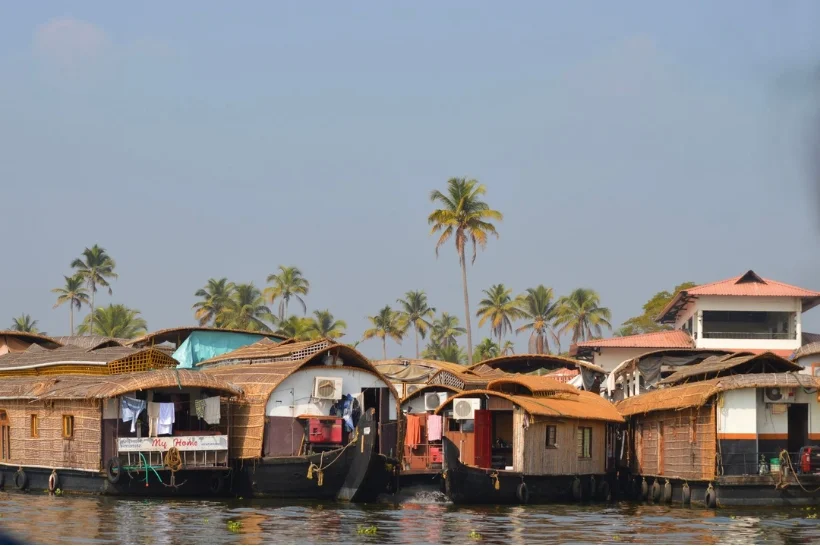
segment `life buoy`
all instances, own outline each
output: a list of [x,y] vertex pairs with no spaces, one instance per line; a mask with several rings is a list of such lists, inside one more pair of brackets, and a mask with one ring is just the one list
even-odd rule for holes
[[118,457],[113,457],[107,462],[106,467],[106,476],[109,482],[113,484],[118,483],[122,475],[122,466],[120,461]]
[[605,480],[600,483],[598,493],[598,497],[601,501],[605,502],[609,502],[611,499],[611,492],[609,483]]
[[651,495],[650,500],[654,503],[660,502],[661,496],[661,485],[656,479],[653,483],[651,490]]
[[18,490],[23,490],[27,487],[28,483],[28,478],[25,472],[21,468],[14,475],[14,484]]
[[640,488],[640,499],[638,500],[646,500],[648,496],[649,491],[649,487],[645,479],[642,479],[641,485]]
[[685,505],[689,505],[691,502],[691,491],[689,486],[688,483],[684,483],[683,487],[682,488],[682,503]]
[[209,484],[209,489],[212,494],[217,495],[221,493],[224,487],[225,477],[220,473],[216,473],[211,476]]
[[713,488],[712,484],[709,484],[705,496],[705,503],[707,508],[716,508],[716,493]]
[[530,498],[528,488],[526,483],[522,482],[518,487],[516,493],[518,499],[520,503],[524,504],[528,504]]
[[671,481],[667,480],[663,486],[662,499],[663,503],[667,504],[671,502],[672,498],[672,486]]
[[53,470],[48,479],[48,491],[54,493],[59,487],[59,478],[56,471],[57,470]]
[[575,501],[582,501],[582,490],[580,478],[576,476],[573,481],[571,490],[572,492],[572,496]]

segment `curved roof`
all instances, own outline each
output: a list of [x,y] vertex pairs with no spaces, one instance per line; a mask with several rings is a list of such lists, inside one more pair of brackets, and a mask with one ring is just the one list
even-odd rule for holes
[[98,335],[75,335],[71,336],[60,336],[53,339],[63,345],[69,345],[86,349],[96,349],[106,347],[121,346],[125,346],[128,341],[127,339],[109,337]]
[[803,345],[791,355],[791,359],[794,360],[804,357],[820,354],[820,342],[814,342]]
[[703,360],[711,356],[731,354],[731,351],[716,349],[698,349],[690,348],[688,349],[665,349],[650,351],[635,357],[624,360],[613,369],[610,374],[616,377],[627,368],[631,368],[642,360],[646,358],[671,355],[672,356],[678,355],[682,356],[689,355],[703,354]]
[[448,385],[461,390],[484,388],[491,379],[491,377],[477,374],[467,369],[462,368],[462,370],[457,372],[443,369],[437,372],[428,380],[428,384],[433,385]]
[[472,371],[482,366],[486,366],[504,371],[510,373],[527,373],[540,369],[581,368],[585,368],[591,371],[604,374],[605,370],[601,367],[588,362],[566,357],[556,355],[534,354],[520,354],[514,355],[501,356],[483,361],[469,367],[468,370]]
[[687,409],[691,407],[696,408],[702,406],[713,396],[721,392],[747,388],[767,388],[771,387],[802,388],[808,388],[815,389],[820,387],[820,378],[798,373],[764,373],[729,376],[651,390],[645,393],[619,401],[616,405],[617,409],[625,416],[650,413],[655,411]]
[[501,392],[482,389],[478,390],[464,391],[451,397],[434,412],[439,415],[454,400],[462,398],[474,398],[480,396],[493,396],[505,399],[520,407],[533,416],[541,416],[559,419],[566,418],[609,421],[607,422],[624,422],[623,417],[612,404],[598,395],[583,391],[578,391],[578,396],[571,399],[536,397],[506,394]]
[[29,350],[18,353],[10,353],[0,356],[0,371],[22,370],[52,366],[72,364],[95,366],[102,366],[141,353],[157,353],[162,356],[156,360],[168,360],[172,363],[176,362],[165,354],[154,349],[137,349],[129,347],[116,346],[97,349],[86,349],[70,345],[66,345],[52,350]]
[[269,332],[264,332],[248,330],[222,328],[199,326],[184,326],[182,327],[169,328],[152,332],[126,342],[128,346],[141,347],[151,345],[156,345],[167,342],[171,342],[177,345],[181,344],[193,331],[207,331],[233,333],[252,334],[257,335],[279,341],[284,341],[286,337]]
[[441,384],[435,385],[427,385],[404,397],[401,401],[402,404],[429,392],[438,392],[447,391],[455,394],[461,392],[461,390],[453,386]]
[[553,396],[558,393],[567,393],[576,395],[581,391],[571,385],[556,380],[547,376],[522,375],[518,374],[492,380],[487,386],[487,390],[496,391],[500,391],[506,386],[513,385],[522,387],[529,391],[530,396],[538,397]]
[[698,364],[685,367],[658,382],[658,385],[679,383],[694,378],[706,379],[711,375],[718,375],[725,371],[743,368],[739,373],[757,373],[797,371],[802,370],[801,366],[770,352],[758,354],[734,354],[710,357]]
[[45,399],[79,399],[110,398],[131,392],[149,389],[166,388],[193,387],[203,388],[234,396],[242,395],[242,391],[239,387],[204,373],[190,370],[163,369],[144,372],[111,376],[68,375],[41,377],[23,377],[3,378],[0,382],[0,398],[5,400],[20,399],[40,400]]
[[0,338],[5,337],[10,337],[24,342],[33,343],[44,346],[48,348],[55,348],[61,346],[61,343],[50,337],[44,335],[32,333],[15,331],[16,330],[0,330]]
[[394,381],[408,383],[422,383],[428,381],[434,374],[440,370],[446,370],[457,373],[464,371],[466,367],[461,365],[443,361],[420,359],[388,359],[384,360],[372,361],[372,364],[382,373]]

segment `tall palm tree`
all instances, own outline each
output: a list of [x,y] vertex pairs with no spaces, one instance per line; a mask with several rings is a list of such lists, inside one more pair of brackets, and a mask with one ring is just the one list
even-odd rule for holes
[[463,364],[467,362],[467,356],[464,351],[460,346],[454,344],[440,348],[438,355],[438,360],[459,364]]
[[501,348],[500,354],[506,356],[515,354],[514,348],[514,343],[510,340],[505,340]]
[[404,299],[398,299],[397,302],[402,306],[401,315],[403,320],[407,325],[412,325],[415,335],[416,358],[419,358],[419,335],[423,339],[428,331],[432,326],[431,320],[435,313],[435,308],[428,306],[427,297],[424,291],[407,291]]
[[311,338],[311,334],[310,330],[312,319],[304,317],[299,317],[295,315],[292,315],[283,321],[277,321],[277,328],[275,333],[289,339],[306,340]]
[[40,332],[36,326],[38,322],[37,320],[33,320],[29,314],[23,314],[18,317],[14,318],[12,323],[10,329],[14,331],[29,333],[39,333],[44,334],[44,332]]
[[142,335],[147,331],[147,323],[140,315],[140,311],[121,304],[109,304],[108,306],[95,309],[85,317],[78,329],[78,334],[95,334],[109,337],[129,339]]
[[499,356],[500,352],[499,345],[494,342],[491,338],[485,338],[475,347],[474,356],[474,363],[476,363]]
[[434,343],[444,347],[457,344],[456,338],[462,335],[466,332],[465,328],[459,326],[459,318],[446,312],[441,314],[440,318],[434,321],[431,331],[431,338]]
[[560,325],[560,334],[571,332],[572,343],[589,339],[595,336],[600,336],[602,332],[602,326],[612,330],[611,322],[611,312],[608,308],[600,306],[600,297],[593,289],[578,288],[566,297],[561,298],[556,313],[556,325]]
[[492,209],[481,198],[486,192],[485,186],[472,179],[460,178],[451,178],[447,184],[447,194],[434,190],[430,195],[431,202],[438,203],[441,207],[435,210],[428,216],[428,224],[432,226],[431,234],[442,232],[436,244],[436,256],[444,244],[453,236],[461,268],[463,293],[465,308],[465,319],[467,338],[467,350],[468,360],[472,361],[472,342],[467,277],[466,247],[470,242],[473,248],[472,263],[476,260],[477,245],[485,248],[489,234],[499,236],[491,220],[502,221],[503,217],[502,213]]
[[483,291],[486,297],[479,302],[479,307],[476,314],[479,319],[479,328],[489,321],[493,334],[498,337],[498,345],[501,346],[503,335],[509,332],[513,331],[512,322],[520,316],[519,306],[520,302],[511,296],[512,290],[507,288],[502,284],[495,284],[488,289]]
[[221,326],[219,319],[224,309],[230,301],[235,288],[235,284],[224,277],[219,279],[212,278],[208,279],[206,285],[195,292],[195,296],[202,299],[191,307],[195,310],[195,318],[198,319],[200,326],[204,326],[212,322],[218,327]]
[[367,317],[373,327],[363,332],[363,340],[379,337],[382,341],[383,349],[383,357],[386,361],[386,342],[387,338],[391,338],[400,344],[403,338],[404,329],[402,327],[400,315],[388,305],[383,308],[374,316]]
[[264,289],[264,295],[271,304],[277,299],[279,299],[278,317],[280,321],[285,319],[289,302],[291,298],[295,298],[302,305],[304,314],[306,311],[306,305],[301,296],[308,295],[310,284],[304,277],[300,269],[296,267],[289,267],[279,265],[279,274],[272,274],[267,277],[267,282],[274,285]]
[[68,303],[70,312],[70,329],[71,335],[74,335],[74,310],[80,311],[83,304],[90,305],[88,293],[83,288],[83,279],[77,275],[72,276],[64,276],[66,286],[52,289],[53,293],[59,294],[53,308],[56,308],[63,304]]
[[225,305],[221,313],[215,319],[222,327],[248,330],[269,332],[270,328],[264,321],[272,316],[269,308],[265,305],[265,301],[261,293],[252,282],[245,284],[236,284],[231,297]]
[[95,296],[98,286],[107,288],[110,296],[112,291],[109,280],[118,278],[118,274],[114,270],[116,266],[115,262],[107,253],[105,249],[96,244],[90,248],[86,247],[81,257],[76,259],[71,263],[71,267],[77,269],[76,274],[83,279],[90,292],[90,305],[91,311],[90,315],[93,323],[95,312]]
[[346,321],[340,320],[335,320],[332,314],[327,310],[315,310],[312,318],[307,319],[307,332],[311,337],[320,338],[326,338],[334,340],[345,335],[345,331],[347,327]]
[[560,340],[552,325],[559,303],[553,300],[554,296],[552,288],[548,288],[542,285],[527,289],[525,294],[519,296],[519,310],[521,318],[528,320],[525,324],[516,329],[516,333],[531,330],[528,348],[529,354],[551,354],[548,335],[553,339],[560,352]]

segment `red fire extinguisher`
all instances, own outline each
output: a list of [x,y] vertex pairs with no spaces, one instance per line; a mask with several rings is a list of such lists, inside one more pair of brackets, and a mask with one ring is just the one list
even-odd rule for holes
[[801,465],[801,469],[802,473],[807,474],[811,472],[811,447],[806,447],[802,455],[800,463]]

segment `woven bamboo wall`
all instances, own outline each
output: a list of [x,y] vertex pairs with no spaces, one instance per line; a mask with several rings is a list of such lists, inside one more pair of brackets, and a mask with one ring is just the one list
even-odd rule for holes
[[667,410],[646,415],[635,420],[635,452],[637,456],[633,471],[643,475],[707,480],[714,478],[716,445],[715,410],[711,405],[698,408],[689,408],[681,410]]
[[[95,471],[100,471],[101,427],[102,411],[98,400],[61,400],[44,402],[16,401],[0,401],[0,408],[7,411],[10,419],[11,453],[11,460],[3,463],[25,466],[27,465]],[[72,415],[74,419],[74,434],[72,439],[62,438],[63,415]],[[39,418],[39,438],[31,438],[31,414],[36,414]]]
[[229,447],[231,458],[244,459],[251,459],[261,457],[264,437],[265,417],[265,401],[254,403],[248,400],[231,402],[231,425],[229,441]]
[[[519,409],[514,412],[513,421],[514,447],[513,466],[515,471],[538,475],[604,474],[605,470],[606,454],[606,426],[604,422],[579,420],[549,421],[544,417],[530,417],[530,426],[524,430],[524,412]],[[591,458],[578,458],[577,453],[577,429],[582,426],[592,428]],[[548,424],[556,426],[556,448],[546,448],[546,432]]]

